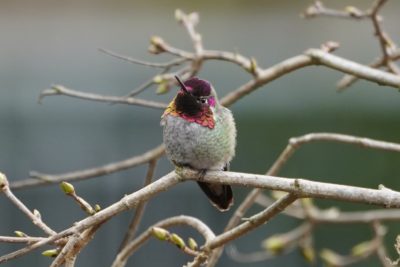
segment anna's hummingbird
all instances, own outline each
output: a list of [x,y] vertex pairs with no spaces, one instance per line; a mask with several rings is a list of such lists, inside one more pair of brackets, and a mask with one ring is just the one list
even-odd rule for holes
[[[175,97],[164,112],[162,116],[161,123],[163,126],[163,137],[167,156],[174,165],[182,167],[189,167],[200,172],[204,175],[207,170],[227,170],[229,163],[235,154],[236,138],[236,129],[233,117],[231,111],[220,104],[214,89],[208,81],[200,79],[196,77],[188,79],[184,83],[175,75],[180,85],[180,89]],[[228,210],[233,202],[233,195],[230,185],[213,184],[204,182],[198,182],[199,186],[208,197],[212,204],[222,211]]]

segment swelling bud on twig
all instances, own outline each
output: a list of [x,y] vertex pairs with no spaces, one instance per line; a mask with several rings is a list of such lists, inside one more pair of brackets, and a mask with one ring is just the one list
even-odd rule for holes
[[374,249],[374,242],[372,241],[364,241],[366,242],[362,242],[354,246],[351,250],[351,254],[356,257],[359,257],[364,255],[368,253],[372,250]]
[[4,187],[8,186],[8,181],[5,174],[4,174],[0,172],[0,189],[1,191]]
[[18,237],[27,237],[27,236],[24,232],[16,230],[15,232],[14,230],[14,234]]
[[315,251],[313,247],[311,246],[301,246],[300,249],[300,251],[302,255],[305,259],[306,261],[310,263],[314,263],[316,258],[315,253]]
[[60,187],[65,194],[70,195],[75,193],[75,190],[73,185],[67,182],[62,182],[61,184],[60,182]]
[[156,93],[157,94],[159,95],[164,94],[170,91],[170,87],[168,83],[166,82],[162,82],[162,84],[161,82],[157,88]]
[[190,237],[188,240],[188,244],[189,248],[193,250],[197,250],[198,249],[198,245],[196,241],[192,238]]
[[164,40],[161,37],[157,36],[152,36],[150,40],[150,45],[148,49],[149,52],[153,54],[159,54],[165,52],[165,49],[163,48],[164,44]]
[[99,212],[101,210],[101,206],[99,204],[95,204],[94,208],[95,212]]
[[183,19],[185,15],[183,11],[179,9],[176,9],[175,12],[175,18],[178,22],[182,22]]
[[59,254],[59,250],[57,249],[49,249],[51,250],[46,250],[42,252],[42,255],[48,257],[55,257]]
[[328,41],[324,43],[322,43],[320,48],[324,51],[330,53],[336,50],[340,47],[340,44],[338,42],[332,41]]
[[174,244],[179,248],[182,249],[186,246],[184,241],[181,237],[174,233],[170,236],[170,241]]
[[281,236],[279,235],[275,235],[268,238],[262,242],[262,246],[268,251],[274,254],[279,254],[286,246],[286,240]]
[[157,75],[153,78],[153,82],[157,84],[160,84],[165,80],[162,75]]
[[340,266],[341,258],[341,256],[335,252],[329,249],[324,249],[320,252],[320,256],[327,266]]
[[248,69],[251,74],[255,75],[257,74],[257,70],[258,66],[256,59],[253,57],[251,57],[250,62],[250,64],[249,69]]
[[347,6],[346,5],[345,10],[350,16],[355,17],[361,17],[363,14],[363,12],[357,8],[353,6]]
[[152,234],[158,239],[164,241],[168,240],[170,235],[169,231],[168,231],[165,229],[158,227],[153,227],[152,230]]

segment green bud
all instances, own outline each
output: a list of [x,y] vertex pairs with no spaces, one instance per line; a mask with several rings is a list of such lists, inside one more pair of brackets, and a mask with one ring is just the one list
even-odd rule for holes
[[175,12],[175,19],[179,22],[181,22],[183,18],[185,15],[183,11],[179,9],[176,9]]
[[159,84],[163,82],[164,80],[163,76],[161,75],[157,75],[153,78],[153,82],[157,84]]
[[371,251],[372,246],[371,241],[364,241],[366,242],[362,242],[354,246],[351,250],[351,254],[354,256],[359,257],[364,255],[370,251]]
[[314,263],[316,258],[315,251],[313,247],[311,246],[302,246],[301,248],[300,246],[300,251],[303,256],[307,262]]
[[249,72],[253,73],[254,75],[256,72],[256,70],[258,66],[256,59],[253,57],[251,57],[250,62]]
[[158,54],[160,53],[156,46],[155,46],[151,44],[148,49],[148,52],[152,54]]
[[166,51],[164,49],[163,47],[164,45],[164,41],[161,37],[157,36],[152,36],[150,40],[150,45],[148,49],[149,52],[153,54],[158,54]]
[[0,172],[0,189],[1,189],[8,185],[8,181],[6,175]]
[[150,43],[155,46],[158,46],[164,43],[163,39],[161,37],[157,36],[152,36],[150,39]]
[[158,95],[164,94],[168,92],[169,92],[170,88],[169,84],[166,82],[162,82],[162,84],[161,82],[157,88],[156,93],[156,94],[160,94]]
[[170,236],[170,238],[171,242],[177,246],[178,248],[182,249],[186,246],[184,241],[181,237],[174,233]]
[[59,250],[55,249],[49,249],[51,250],[46,250],[42,252],[42,255],[48,257],[55,257],[59,254]]
[[284,192],[285,191],[277,191],[275,190],[271,192],[271,197],[277,200],[278,199],[279,199],[288,193]]
[[301,204],[302,203],[304,207],[311,208],[314,206],[313,203],[313,199],[309,198],[302,198],[301,200]]
[[346,5],[345,10],[350,16],[356,17],[360,17],[362,15],[362,11],[361,11],[357,8],[353,6],[347,6]]
[[60,185],[60,187],[65,194],[70,195],[75,193],[75,190],[73,185],[67,182],[61,182]]
[[280,235],[273,235],[262,242],[262,246],[268,251],[269,251],[274,254],[277,254],[281,252],[286,246],[286,242],[282,236]]
[[170,233],[165,229],[158,227],[153,227],[152,230],[153,237],[154,236],[160,240],[164,241],[168,240]]
[[99,212],[101,210],[101,206],[99,204],[95,204],[94,208],[95,212]]
[[18,231],[14,231],[14,234],[18,237],[26,237],[27,236],[24,232],[20,231],[16,230]]
[[197,250],[198,249],[198,245],[196,241],[192,238],[190,237],[188,240],[188,244],[189,248],[193,250]]
[[325,262],[326,265],[331,266],[338,266],[340,265],[341,257],[340,255],[333,251],[329,249],[323,249],[320,253],[320,254],[321,259]]

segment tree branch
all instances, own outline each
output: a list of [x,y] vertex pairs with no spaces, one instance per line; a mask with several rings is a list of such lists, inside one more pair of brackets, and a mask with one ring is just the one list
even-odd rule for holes
[[0,263],[23,255],[37,248],[66,236],[82,231],[92,226],[102,222],[128,209],[134,208],[140,203],[147,200],[157,194],[170,188],[180,182],[188,180],[196,180],[201,178],[203,182],[219,183],[244,186],[256,187],[275,190],[285,191],[291,193],[287,198],[282,199],[282,203],[277,203],[248,221],[232,232],[226,232],[218,239],[207,245],[211,249],[215,248],[224,244],[223,242],[230,240],[243,231],[251,230],[254,227],[248,224],[257,224],[265,218],[269,212],[273,212],[269,216],[274,215],[279,211],[282,204],[289,205],[288,201],[297,198],[308,197],[330,199],[370,204],[394,208],[400,208],[400,193],[384,188],[377,190],[344,185],[339,185],[305,180],[271,176],[232,172],[209,171],[204,177],[198,177],[198,172],[188,169],[178,169],[179,176],[174,172],[169,173],[151,184],[127,196],[115,203],[93,215],[78,222],[74,226],[49,237],[32,245],[0,257]]
[[18,199],[13,193],[10,189],[8,180],[4,174],[0,172],[0,193],[2,193],[20,210],[29,218],[31,222],[42,230],[48,235],[51,236],[57,233],[53,230],[46,224],[42,221],[41,217],[36,214],[35,214],[28,209],[23,202]]
[[[137,207],[135,210],[135,213],[133,218],[128,228],[128,230],[120,246],[120,251],[125,247],[130,240],[132,240],[135,235],[138,228],[146,207],[147,202],[141,202]],[[144,187],[150,184],[153,178],[154,172],[156,167],[157,161],[158,160],[154,159],[149,162],[148,170],[146,176],[144,184]]]
[[59,183],[63,181],[76,181],[104,175],[119,171],[130,168],[149,162],[154,159],[157,159],[164,155],[165,150],[163,143],[157,147],[148,151],[141,155],[126,159],[118,162],[106,164],[106,165],[89,169],[77,171],[61,174],[56,175],[46,174],[35,172],[30,173],[34,178],[17,181],[11,184],[10,186],[13,190],[48,184]]
[[198,219],[193,217],[180,215],[182,216],[172,217],[161,221],[148,228],[147,230],[134,240],[126,245],[118,254],[111,267],[121,267],[125,266],[128,259],[133,252],[138,248],[152,236],[152,231],[151,231],[153,227],[160,227],[165,228],[170,227],[176,225],[185,225],[189,226],[193,228],[201,234],[207,242],[215,238],[215,234],[210,230],[208,226]]
[[61,85],[54,85],[49,89],[45,89],[47,90],[42,91],[39,97],[39,102],[41,102],[45,96],[62,95],[82,99],[101,102],[112,103],[135,105],[152,108],[159,109],[165,109],[167,106],[167,104],[153,101],[136,98],[130,97],[107,96],[73,90],[65,87]]
[[[347,135],[332,133],[312,133],[294,138],[290,138],[289,143],[282,152],[267,172],[266,175],[277,175],[282,168],[292,156],[298,148],[305,144],[318,141],[327,141],[352,144],[367,148],[379,149],[400,152],[400,144],[374,140],[366,138],[358,137]],[[260,188],[254,188],[245,198],[233,214],[225,228],[226,232],[238,224],[243,216],[252,206],[262,191]],[[222,247],[215,250],[208,262],[208,267],[214,267],[222,253]],[[351,220],[349,217],[344,220]],[[337,221],[341,221],[338,217]],[[371,215],[377,215],[376,213]]]

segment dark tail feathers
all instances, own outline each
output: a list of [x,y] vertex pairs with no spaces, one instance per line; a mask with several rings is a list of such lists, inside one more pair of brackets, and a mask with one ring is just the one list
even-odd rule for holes
[[213,205],[219,209],[221,211],[227,211],[233,203],[233,195],[232,190],[230,185],[217,184],[213,184],[204,182],[198,182],[199,185],[202,190],[207,196]]

